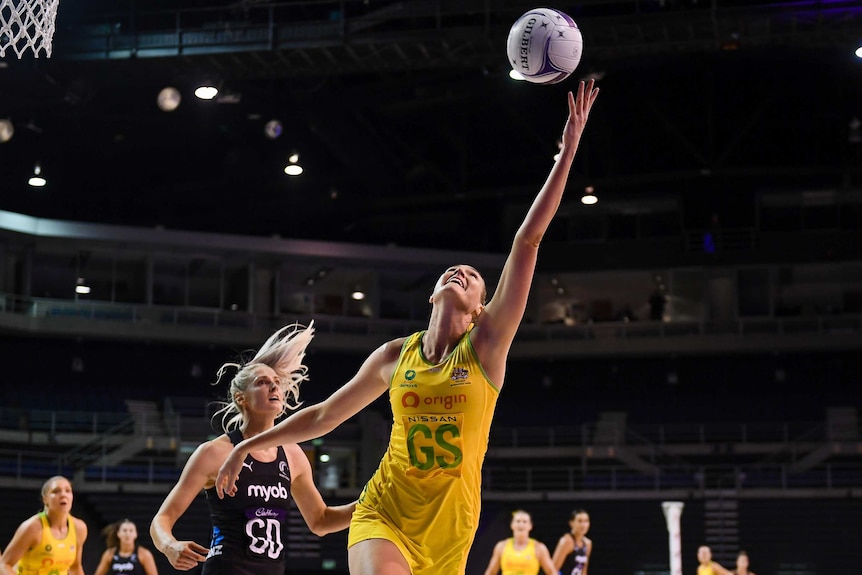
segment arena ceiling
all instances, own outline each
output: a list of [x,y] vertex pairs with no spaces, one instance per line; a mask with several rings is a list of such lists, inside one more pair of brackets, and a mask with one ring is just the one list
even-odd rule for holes
[[[533,3],[513,0],[355,0],[266,3],[259,1],[61,0],[52,58],[7,55],[0,63],[0,117],[13,121],[15,136],[0,145],[0,209],[48,218],[309,239],[498,251],[511,236],[513,214],[521,214],[548,171],[565,115],[565,93],[586,77],[597,77],[602,91],[572,173],[569,202],[577,210],[580,189],[593,184],[605,205],[642,206],[669,201],[731,214],[759,191],[843,189],[859,185],[861,157],[851,134],[851,120],[862,117],[862,62],[852,55],[862,41],[862,8],[850,1],[749,2],[738,0],[578,1],[553,5],[575,17],[584,34],[584,59],[571,79],[551,87],[510,81],[504,45],[510,24]],[[156,94],[166,85],[180,89],[183,99],[176,111],[165,113],[156,106]],[[196,100],[191,91],[206,79],[222,88],[217,101]],[[282,172],[289,154],[298,151],[305,173],[293,179]],[[42,189],[29,187],[26,180],[38,162],[49,184]],[[266,137],[263,126],[275,118],[284,125],[277,139]]]

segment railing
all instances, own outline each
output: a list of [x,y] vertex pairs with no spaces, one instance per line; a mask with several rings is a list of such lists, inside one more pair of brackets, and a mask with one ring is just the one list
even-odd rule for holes
[[[578,426],[493,427],[484,472],[486,490],[508,492],[594,491],[692,489],[819,489],[862,488],[862,457],[850,455],[839,460],[834,457],[809,469],[796,470],[792,462],[833,440],[828,422],[685,423],[652,425],[624,424],[613,434],[613,422],[602,421]],[[155,456],[142,442],[140,454],[131,453],[122,464],[95,463],[100,457],[135,439],[160,433],[144,420],[131,418],[128,413],[107,414],[53,411],[44,413],[52,432],[28,449],[0,449],[0,477],[33,478],[78,472],[77,479],[92,483],[124,483],[169,484],[177,480],[181,467],[177,452],[183,440],[178,433],[165,445],[174,446],[168,455]],[[19,415],[33,411],[0,407],[0,429],[19,433]],[[341,438],[342,445],[359,445],[362,431],[348,424],[327,439]],[[78,446],[66,451],[51,438],[65,431],[77,433]],[[620,457],[623,447],[647,464],[636,469]],[[709,447],[748,444],[745,450],[724,455]],[[174,412],[173,432],[178,432],[182,415]],[[120,417],[117,425],[104,430],[103,422]],[[610,440],[595,445],[597,437]],[[848,436],[862,436],[862,429]]]
[[[828,427],[822,422],[755,422],[735,423],[708,422],[702,423],[658,424],[622,424],[616,436],[620,438],[619,444],[632,446],[647,445],[741,443],[784,444],[791,445],[793,441],[822,442],[828,439]],[[591,423],[578,426],[493,427],[489,447],[496,448],[582,446],[591,445],[598,424]],[[612,424],[602,423],[603,428]]]
[[130,435],[137,434],[140,428],[137,421],[132,417],[128,417],[102,434],[98,434],[89,441],[82,443],[71,450],[61,455],[59,459],[61,466],[79,468],[104,456],[114,449],[118,448],[122,441]]
[[105,432],[129,417],[129,413],[119,412],[100,412],[33,409],[0,407],[0,430],[13,430],[31,433],[46,433],[50,437],[54,437],[59,433],[83,433],[96,434]]
[[[673,321],[595,322],[572,325],[522,323],[516,341],[525,343],[551,341],[603,340],[614,339],[619,341],[652,339],[685,338],[695,340],[699,338],[729,336],[740,338],[752,336],[784,336],[804,334],[830,336],[862,336],[862,315],[856,314],[810,316],[742,318],[720,322],[694,321]],[[268,316],[211,308],[130,304],[23,297],[0,293],[0,314],[50,319],[81,319],[99,323],[121,323],[144,326],[208,327],[269,332],[289,323],[308,320],[285,315]],[[427,325],[424,321],[404,319],[384,319],[313,314],[317,333],[341,335],[371,335],[385,337],[396,337],[422,329]]]
[[862,460],[858,463],[830,463],[809,471],[794,473],[785,464],[762,467],[753,470],[740,466],[664,466],[654,473],[642,473],[618,466],[603,466],[591,465],[585,473],[580,465],[557,466],[519,466],[486,464],[483,470],[483,491],[488,492],[527,492],[619,491],[634,490],[659,491],[671,489],[697,490],[730,488],[738,490],[770,489],[777,490],[802,489],[825,489],[862,488]]
[[[862,462],[829,463],[809,471],[794,473],[785,465],[761,466],[753,469],[742,466],[665,466],[653,473],[642,473],[619,466],[589,464],[585,471],[580,464],[566,465],[498,465],[487,461],[483,470],[483,489],[488,492],[525,492],[629,491],[634,490],[660,491],[671,489],[699,490],[731,488],[737,490],[841,489],[862,488]],[[181,469],[160,457],[137,457],[134,461],[116,466],[87,465],[78,479],[90,484],[122,483],[173,484],[178,479]],[[44,453],[32,450],[4,450],[0,451],[0,478],[43,478],[56,474],[73,476],[75,469],[69,465],[64,465],[57,453]]]
[[[122,465],[111,466],[103,465],[91,465],[78,469],[66,461],[65,454],[54,451],[20,450],[0,449],[0,479],[36,479],[43,480],[54,475],[63,475],[89,484],[122,483],[127,482],[170,485],[178,480],[181,469],[165,458],[153,457],[138,457],[131,461]],[[81,474],[75,475],[78,470]]]
[[[58,319],[81,319],[96,322],[142,325],[225,328],[231,329],[273,331],[289,323],[304,321],[287,315],[263,316],[214,308],[133,304],[25,297],[0,293],[0,312],[33,318]],[[412,320],[395,320],[314,314],[315,327],[318,333],[328,333],[346,335],[384,335],[393,337],[416,331],[424,327],[425,322]]]
[[49,451],[0,449],[0,478],[12,478],[16,479],[31,478],[45,479],[54,475],[64,475],[71,478],[75,470],[68,466],[62,465],[58,459],[58,453]]
[[808,334],[845,335],[862,333],[862,315],[854,314],[770,318],[766,317],[742,318],[720,322],[692,321],[671,321],[591,322],[572,325],[548,325],[524,324],[519,328],[518,339],[524,341],[584,340],[601,339],[628,339],[717,336],[725,335],[736,336]]
[[177,482],[181,473],[181,468],[172,463],[164,461],[164,458],[146,457],[136,459],[135,461],[113,466],[103,465],[91,465],[83,468],[83,480],[89,484],[98,483],[123,483],[128,482],[152,484],[173,484]]

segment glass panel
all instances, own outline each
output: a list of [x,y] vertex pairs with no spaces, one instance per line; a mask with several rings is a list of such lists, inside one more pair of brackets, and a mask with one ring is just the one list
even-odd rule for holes
[[153,304],[158,305],[170,305],[181,306],[186,305],[187,300],[186,291],[186,260],[174,259],[159,259],[154,262],[153,268]]
[[672,306],[672,316],[674,321],[700,321],[704,316],[704,304],[706,293],[705,279],[702,270],[675,270],[672,275],[673,293],[671,297]]
[[33,253],[33,259],[31,293],[34,297],[47,298],[75,299],[75,286],[77,278],[76,265],[76,255],[69,254]]
[[79,301],[93,301],[110,302],[113,298],[113,260],[110,254],[103,253],[81,252],[78,258],[77,284],[75,289],[82,290],[89,288],[89,294],[85,291],[79,291],[78,296]]
[[188,305],[194,307],[203,307],[218,308],[222,307],[222,260],[209,260],[201,258],[194,258],[189,264],[189,298]]
[[751,316],[765,316],[770,315],[770,277],[769,270],[764,268],[740,269],[738,273],[738,309],[740,317]]
[[147,286],[146,265],[146,258],[141,255],[120,254],[115,256],[114,263],[114,301],[124,303],[145,303]]
[[[225,264],[225,296],[223,304],[225,309],[236,311],[248,311],[249,307],[249,265],[245,262],[231,262]],[[256,312],[261,313],[265,313],[269,308],[269,304],[266,300],[268,290],[264,290],[260,293],[262,301],[256,301]],[[258,276],[264,284],[268,283],[265,277]],[[261,291],[262,286],[258,286],[258,291]]]

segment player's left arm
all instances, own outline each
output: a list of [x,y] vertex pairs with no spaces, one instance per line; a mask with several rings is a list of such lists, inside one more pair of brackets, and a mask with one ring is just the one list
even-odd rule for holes
[[536,551],[536,555],[542,569],[546,575],[557,575],[559,573],[552,560],[549,550],[545,544],[537,541],[535,545]]
[[158,575],[158,570],[154,558],[154,556],[150,550],[139,546],[138,549],[138,558],[141,565],[144,569],[146,575]]
[[113,558],[113,552],[115,548],[108,548],[102,553],[99,564],[97,566],[94,575],[107,575],[110,564]]
[[291,494],[308,526],[313,533],[320,536],[345,529],[349,526],[350,521],[356,502],[339,506],[327,506],[314,482],[311,466],[307,456],[297,444],[291,444],[283,446],[287,455],[291,476]]
[[592,552],[593,544],[592,540],[585,537],[586,555],[586,559],[582,575],[587,575],[589,567],[591,554]]
[[552,168],[546,181],[537,195],[516,234],[493,297],[477,319],[475,332],[471,338],[483,363],[487,367],[503,363],[523,317],[527,302],[538,256],[538,248],[561,202],[572,163],[592,106],[599,94],[593,79],[586,83],[580,82],[576,98],[570,91],[567,96],[569,113],[563,132],[560,157]]
[[557,570],[561,569],[562,565],[566,558],[573,550],[573,545],[572,538],[568,535],[564,533],[559,539],[553,553],[552,560]]
[[76,518],[74,519],[76,531],[77,545],[75,559],[68,571],[69,575],[84,575],[84,570],[82,564],[83,549],[88,533],[88,529],[86,523],[82,520]]
[[502,540],[496,544],[493,550],[492,556],[486,569],[483,575],[497,575],[500,571],[500,565],[502,553],[505,547],[506,540]]

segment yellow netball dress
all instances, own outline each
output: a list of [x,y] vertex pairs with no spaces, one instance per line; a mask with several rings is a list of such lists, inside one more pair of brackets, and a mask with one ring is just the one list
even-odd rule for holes
[[77,539],[74,518],[69,514],[68,519],[68,532],[65,538],[59,540],[53,536],[47,517],[43,511],[38,514],[42,525],[42,536],[40,542],[26,552],[16,565],[17,575],[67,575],[69,569],[74,563],[78,552]]
[[393,422],[389,445],[376,471],[363,490],[350,524],[348,546],[369,539],[382,538],[393,542],[403,553],[414,575],[456,575],[464,573],[468,553],[478,524],[481,502],[481,470],[487,447],[490,426],[499,391],[488,378],[479,362],[468,333],[464,335],[450,355],[438,364],[432,364],[422,354],[423,331],[411,335],[405,342],[390,383],[389,393]]
[[509,538],[506,542],[501,558],[500,565],[502,575],[538,575],[540,566],[535,551],[535,540],[530,538],[524,548],[520,550],[514,549],[514,538]]

